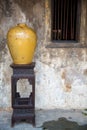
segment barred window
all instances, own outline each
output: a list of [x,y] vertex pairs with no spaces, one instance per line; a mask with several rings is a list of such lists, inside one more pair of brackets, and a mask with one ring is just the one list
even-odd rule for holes
[[51,0],[52,14],[52,27],[51,25],[52,29],[51,27],[52,31],[51,29],[52,35],[52,40],[77,40],[76,34],[77,32],[77,10],[78,0]]

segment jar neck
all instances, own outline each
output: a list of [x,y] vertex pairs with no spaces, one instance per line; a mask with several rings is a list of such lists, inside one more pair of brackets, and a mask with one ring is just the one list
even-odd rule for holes
[[22,27],[26,26],[26,24],[24,23],[20,23],[16,25]]

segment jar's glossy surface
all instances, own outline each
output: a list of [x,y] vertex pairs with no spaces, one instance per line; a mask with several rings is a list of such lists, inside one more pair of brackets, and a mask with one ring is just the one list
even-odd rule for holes
[[34,54],[35,48],[36,48],[37,38],[35,31],[27,26],[26,24],[22,23],[18,24],[17,26],[13,27],[8,31],[7,36],[7,41],[8,47],[10,51],[13,61],[14,64],[30,64],[32,62]]

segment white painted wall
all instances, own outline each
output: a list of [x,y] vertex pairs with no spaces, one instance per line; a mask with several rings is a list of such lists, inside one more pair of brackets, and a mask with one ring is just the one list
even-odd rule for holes
[[[36,109],[55,109],[53,108],[69,109],[73,108],[74,109],[80,109],[87,108],[87,49],[75,48],[67,48],[69,49],[63,48],[58,48],[54,49],[48,48],[47,50],[46,46],[49,44],[50,36],[50,11],[49,0],[46,0],[46,3],[42,0],[38,2],[38,0],[36,0],[34,6],[32,3],[34,2],[30,1],[29,1],[19,4],[17,2],[13,2],[11,6],[12,6],[13,10],[12,15],[8,17],[4,15],[3,16],[0,23],[0,35],[4,40],[6,37],[7,31],[8,31],[10,27],[15,25],[20,22],[24,22],[35,29],[37,32],[38,38],[37,47],[35,53],[34,59],[33,59],[36,63],[35,69],[36,83],[35,81],[36,85],[35,103]],[[0,53],[0,109],[10,109],[11,105],[11,80],[12,70],[9,65],[13,62],[11,58],[6,44],[5,46]],[[18,83],[18,91],[20,91],[22,96],[28,95],[31,90],[30,84],[28,88],[28,82],[25,80],[20,80]],[[26,4],[28,8],[24,8]],[[0,44],[0,48],[1,46],[3,44]]]

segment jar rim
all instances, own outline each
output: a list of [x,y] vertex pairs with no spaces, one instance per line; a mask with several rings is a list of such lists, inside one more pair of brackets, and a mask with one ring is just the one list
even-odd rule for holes
[[22,27],[25,26],[27,25],[24,23],[19,23],[16,25]]

